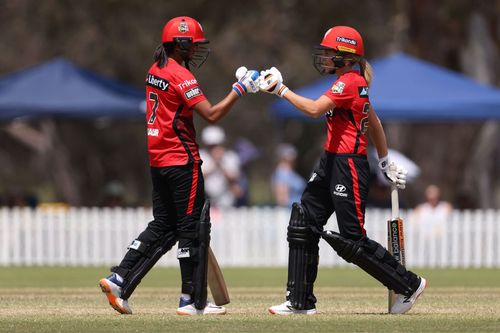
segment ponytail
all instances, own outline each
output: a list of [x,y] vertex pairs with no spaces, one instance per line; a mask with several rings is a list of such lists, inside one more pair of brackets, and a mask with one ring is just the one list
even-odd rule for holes
[[154,60],[159,68],[163,68],[166,64],[168,60],[168,57],[167,52],[163,44],[160,44],[156,49],[154,53]]
[[174,51],[175,47],[174,43],[168,42],[169,43],[164,43],[159,45],[156,49],[154,53],[154,60],[157,64],[159,68],[162,68],[167,64],[169,55],[171,55]]
[[371,66],[366,59],[362,58],[361,58],[359,62],[360,67],[361,71],[360,71],[362,76],[364,77],[366,81],[368,86],[370,86],[373,76],[373,71]]

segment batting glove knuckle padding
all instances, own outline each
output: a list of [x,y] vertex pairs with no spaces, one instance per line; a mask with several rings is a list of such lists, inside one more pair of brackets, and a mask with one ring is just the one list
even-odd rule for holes
[[267,93],[279,95],[277,96],[282,97],[288,89],[283,83],[283,79],[280,72],[277,68],[273,67],[267,70],[261,71],[259,85],[259,89]]
[[236,92],[240,96],[248,92],[251,93],[255,93],[259,91],[259,79],[260,81],[259,73],[255,70],[249,70],[243,66],[238,68],[235,75],[239,82],[233,83],[232,90]]
[[394,184],[398,189],[405,189],[406,185],[406,179],[407,171],[404,169],[398,166],[393,162],[389,162],[388,156],[380,159],[379,162],[379,166],[382,171],[384,175],[390,183]]

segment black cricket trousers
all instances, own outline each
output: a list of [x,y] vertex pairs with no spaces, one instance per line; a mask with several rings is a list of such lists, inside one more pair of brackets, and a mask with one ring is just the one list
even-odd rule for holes
[[366,234],[364,224],[365,208],[368,191],[368,185],[370,173],[369,164],[365,155],[351,154],[335,154],[324,151],[321,156],[320,160],[313,173],[303,193],[301,200],[308,222],[321,231],[330,217],[335,211],[340,233],[343,237],[357,241]]

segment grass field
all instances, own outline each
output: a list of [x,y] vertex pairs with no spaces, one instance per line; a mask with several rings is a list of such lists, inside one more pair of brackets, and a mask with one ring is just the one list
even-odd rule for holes
[[97,285],[98,279],[107,273],[107,268],[0,268],[0,332],[201,332],[429,332],[500,332],[500,270],[416,270],[428,278],[430,285],[413,310],[405,315],[386,315],[387,291],[359,269],[321,269],[315,291],[318,301],[317,307],[320,313],[315,316],[278,317],[267,314],[266,307],[283,301],[286,269],[224,269],[233,302],[227,306],[229,315],[216,317],[180,317],[175,315],[179,293],[180,277],[177,269],[154,269],[138,288],[130,302],[135,314],[131,316],[120,315],[110,308]]

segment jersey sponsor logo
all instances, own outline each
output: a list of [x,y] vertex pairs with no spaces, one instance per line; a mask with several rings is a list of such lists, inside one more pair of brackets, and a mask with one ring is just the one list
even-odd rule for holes
[[147,135],[149,136],[158,137],[159,135],[159,129],[155,128],[148,128],[147,131]]
[[185,80],[181,83],[176,85],[181,89],[182,91],[191,85],[197,84],[197,80],[196,79],[193,79],[189,80]]
[[193,98],[202,94],[201,89],[200,91],[199,87],[195,87],[188,90],[184,93],[187,99],[189,99]]
[[344,192],[346,191],[346,187],[345,186],[341,184],[337,184],[335,187],[335,190],[338,192]]
[[359,86],[358,89],[359,97],[364,98],[368,98],[368,92],[369,88],[366,86]]
[[353,45],[357,45],[357,41],[353,39],[339,36],[337,36],[336,39],[337,42],[341,42]]
[[167,91],[169,86],[169,81],[151,74],[148,74],[147,78],[146,79],[146,84],[155,88],[159,89],[163,91]]
[[332,93],[341,94],[343,91],[345,87],[345,83],[342,82],[342,81],[338,81],[332,86],[331,91],[332,89]]
[[343,197],[347,197],[348,195],[349,194],[345,193],[347,189],[344,185],[340,184],[336,184],[334,188],[334,190],[333,194],[337,196]]

